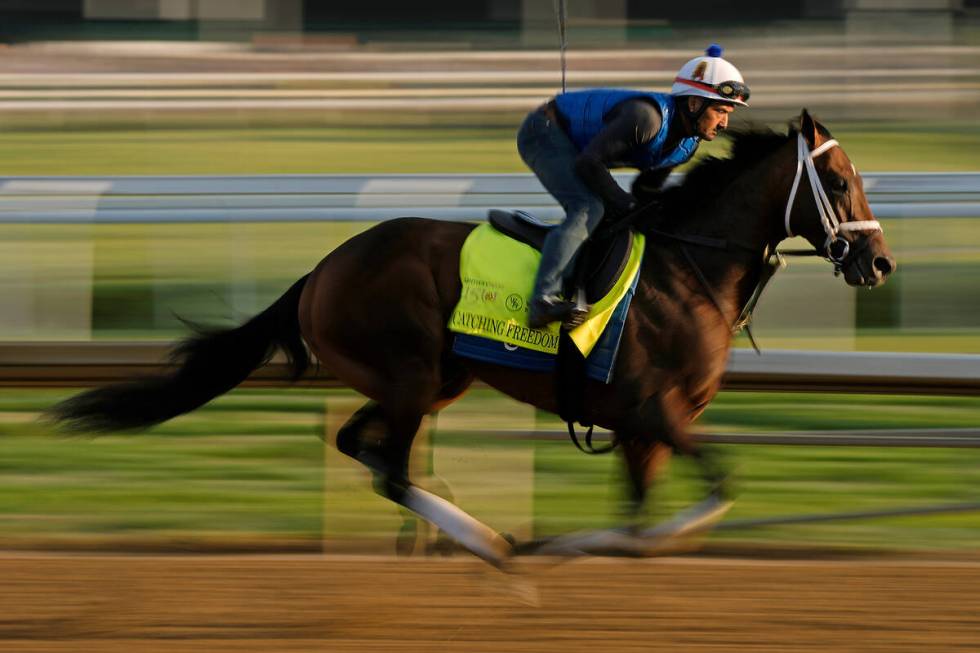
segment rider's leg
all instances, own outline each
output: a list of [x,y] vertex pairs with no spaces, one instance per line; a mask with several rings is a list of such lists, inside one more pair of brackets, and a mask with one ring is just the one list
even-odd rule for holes
[[534,286],[529,323],[532,328],[539,328],[552,321],[563,320],[571,314],[574,303],[562,301],[560,297],[564,275],[569,271],[582,245],[599,224],[603,215],[604,207],[600,198],[587,187],[573,170],[578,151],[560,126],[541,111],[529,114],[518,134],[518,149],[523,159],[550,193],[559,201],[566,213],[564,221],[550,232],[542,249],[542,258]]

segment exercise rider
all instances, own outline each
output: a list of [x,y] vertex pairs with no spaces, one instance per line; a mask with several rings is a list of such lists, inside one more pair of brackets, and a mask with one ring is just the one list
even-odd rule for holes
[[669,94],[625,89],[599,88],[561,93],[528,115],[517,134],[517,148],[523,160],[564,209],[566,215],[562,223],[551,230],[545,242],[529,309],[529,327],[540,328],[559,320],[569,329],[582,323],[588,313],[561,296],[564,280],[571,273],[577,253],[605,216],[621,217],[635,208],[635,197],[620,187],[610,174],[610,168],[630,167],[639,169],[644,178],[662,183],[671,169],[691,158],[702,140],[711,141],[728,125],[729,115],[737,105],[746,105],[750,92],[737,68],[721,57],[723,48],[713,43],[703,55],[690,60],[679,71]]

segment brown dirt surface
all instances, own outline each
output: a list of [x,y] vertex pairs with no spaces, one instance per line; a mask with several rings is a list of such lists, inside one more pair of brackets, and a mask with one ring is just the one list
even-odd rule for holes
[[973,561],[873,560],[776,561],[695,557],[651,559],[586,559],[560,564],[538,558],[519,563],[525,579],[535,581],[541,606],[532,608],[517,601],[506,576],[471,558],[434,559],[339,556],[113,556],[8,554],[0,558],[0,651],[24,653],[43,651],[155,652],[432,651],[501,652],[558,651],[562,653],[620,651],[980,651],[980,563]]

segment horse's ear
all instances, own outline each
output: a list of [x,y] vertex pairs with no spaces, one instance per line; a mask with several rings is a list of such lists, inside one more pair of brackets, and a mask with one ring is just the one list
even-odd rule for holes
[[800,132],[804,137],[812,150],[817,147],[818,132],[815,121],[810,115],[805,107],[800,114]]
[[[804,107],[799,118],[799,126],[798,130],[805,138],[811,149],[818,147],[832,137],[831,132],[815,118],[810,115],[808,111]],[[791,128],[796,129],[796,125],[794,123]]]

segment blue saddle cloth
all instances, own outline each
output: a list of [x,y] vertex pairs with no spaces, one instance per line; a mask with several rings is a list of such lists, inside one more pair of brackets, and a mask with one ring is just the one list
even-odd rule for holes
[[[472,335],[456,334],[453,346],[453,352],[463,357],[519,369],[542,372],[552,372],[556,363],[554,355],[528,349]],[[587,377],[603,383],[610,383],[613,377],[615,363],[629,307],[639,278],[638,273],[627,292],[614,311],[607,326],[599,340],[586,360]]]

